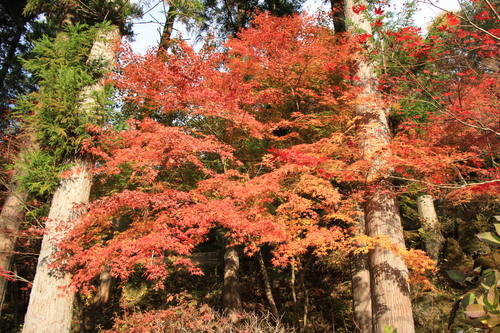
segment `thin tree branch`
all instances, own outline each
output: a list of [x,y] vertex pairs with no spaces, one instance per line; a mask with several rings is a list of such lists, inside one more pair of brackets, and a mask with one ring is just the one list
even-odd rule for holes
[[[457,117],[454,113],[447,111],[446,112],[446,113],[452,116],[455,120],[459,122],[465,126],[481,130],[493,133],[494,134],[500,138],[500,133],[488,127],[483,126],[479,126],[468,123],[464,121]],[[478,120],[474,120],[477,122],[482,125],[482,123]]]
[[500,12],[499,14],[489,0],[484,0],[488,6],[489,6],[491,10],[497,18],[499,21],[500,19]]
[[438,9],[444,12],[453,14],[455,16],[465,21],[476,29],[484,33],[497,40],[498,41],[500,41],[500,36],[497,36],[484,29],[477,25],[466,15],[465,17],[449,10],[447,10],[434,3],[432,0],[424,0],[423,3],[426,3],[433,6]]

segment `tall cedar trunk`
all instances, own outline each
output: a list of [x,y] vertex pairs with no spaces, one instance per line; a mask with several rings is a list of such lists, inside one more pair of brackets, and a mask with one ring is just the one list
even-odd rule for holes
[[433,260],[438,261],[440,253],[443,248],[444,244],[444,238],[441,232],[438,218],[436,213],[433,199],[431,195],[422,195],[417,198],[417,206],[418,212],[421,218],[423,223],[424,237],[425,248],[427,253]]
[[236,313],[240,312],[242,307],[240,295],[239,284],[239,255],[236,247],[232,246],[226,246],[224,257],[224,276],[222,296],[223,308],[228,313]]
[[[391,184],[387,179],[388,165],[387,158],[389,153],[386,148],[390,142],[390,133],[386,115],[381,98],[377,90],[377,80],[375,74],[375,66],[366,59],[362,58],[358,62],[358,69],[357,74],[361,91],[357,98],[358,134],[364,158],[371,166],[367,176],[366,198],[364,206],[367,235],[372,237],[387,236],[392,243],[405,247],[398,205]],[[405,264],[394,252],[377,247],[369,253],[369,264],[371,276],[371,285],[373,320],[373,333],[385,333],[384,326],[389,326],[401,333],[413,333],[414,328],[408,280],[408,270]],[[369,34],[373,33],[371,27],[363,13],[355,14],[352,9],[354,4],[354,0],[345,0],[345,11],[346,19],[354,23],[353,31],[358,28]],[[355,4],[366,5],[365,0],[358,0]]]
[[[85,157],[64,160],[65,165],[71,165],[69,177],[61,179],[60,183],[54,194],[46,225],[46,232],[43,238],[35,277],[23,328],[23,333],[64,333],[70,331],[74,296],[74,292],[66,288],[71,281],[71,275],[63,270],[57,270],[50,265],[54,260],[54,255],[57,251],[57,243],[64,234],[70,230],[69,222],[77,218],[81,211],[76,205],[88,202],[92,183],[91,160]],[[112,29],[103,31],[95,40],[90,52],[89,61],[100,61],[103,65],[103,69],[111,69],[115,62],[116,54],[116,43],[120,36],[118,28],[114,27]],[[84,89],[81,95],[82,101],[80,107],[84,112],[92,112],[95,106],[94,94],[102,92],[104,79]]]
[[[368,257],[366,253],[359,253],[355,254],[352,254],[350,259],[351,265],[352,282],[353,304],[353,314],[356,333],[371,333],[373,324],[372,321],[372,307],[371,298],[370,275]],[[358,233],[363,234],[366,232],[365,227],[365,222],[363,213],[359,211],[358,222]]]
[[82,158],[65,162],[72,163],[71,176],[61,179],[60,183],[54,194],[46,225],[46,232],[43,238],[36,273],[31,292],[28,308],[23,327],[23,333],[62,333],[70,331],[74,295],[73,291],[64,289],[71,283],[71,275],[63,270],[59,270],[50,266],[54,261],[54,255],[57,250],[56,244],[65,233],[60,231],[70,227],[67,223],[77,218],[81,212],[75,205],[87,203],[89,199],[92,177],[90,170],[91,165],[90,160]]
[[261,251],[260,250],[257,254],[260,268],[263,279],[265,290],[266,297],[269,303],[271,312],[274,317],[277,318],[279,317],[278,309],[277,308],[272,291],[271,283],[269,277]]
[[[91,52],[90,59],[99,59],[108,70],[112,69],[116,61],[116,57],[117,51],[116,46],[116,42],[120,40],[120,33],[118,28],[114,27],[111,31],[104,32],[97,38],[93,45]],[[96,296],[94,300],[95,304],[105,304],[109,301],[113,285],[114,280],[110,273],[109,267],[105,267],[101,273],[99,279],[99,284]],[[95,102],[92,94],[101,92],[103,88],[103,82],[102,80],[91,86],[86,88],[82,93],[83,100],[82,107],[87,110],[91,110]]]
[[[25,203],[28,197],[28,192],[22,188],[15,178],[21,174],[22,170],[15,170],[9,185],[8,194],[1,211],[0,218],[0,268],[4,271],[10,271],[11,267],[11,263],[19,229],[23,219],[25,207]],[[36,149],[33,137],[28,133],[23,143],[22,152],[27,152]],[[7,282],[6,278],[0,277],[0,305],[2,305],[4,300],[6,290]]]

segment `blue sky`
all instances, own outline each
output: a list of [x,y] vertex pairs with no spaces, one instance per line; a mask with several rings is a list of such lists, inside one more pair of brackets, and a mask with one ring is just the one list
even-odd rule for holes
[[[142,54],[146,52],[148,48],[155,46],[159,43],[161,32],[165,18],[163,5],[160,3],[153,9],[145,14],[143,18],[134,23],[135,41],[132,45],[134,51]],[[430,5],[420,4],[419,7],[420,8],[419,13],[415,19],[416,26],[425,27],[434,17],[440,13],[440,10]],[[431,0],[439,6],[448,10],[456,9],[459,8],[458,0]],[[307,0],[307,1],[304,7],[309,11],[314,11],[318,8],[318,4],[324,2],[320,0]],[[393,5],[396,10],[402,8],[405,0],[395,0]],[[190,38],[185,31],[182,33],[185,38]],[[178,25],[174,27],[183,30]],[[158,1],[151,1],[154,5]]]

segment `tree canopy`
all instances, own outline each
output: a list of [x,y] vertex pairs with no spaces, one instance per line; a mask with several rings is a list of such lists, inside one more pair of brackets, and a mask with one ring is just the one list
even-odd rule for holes
[[[498,327],[499,235],[498,228],[500,176],[499,163],[500,115],[498,109],[500,16],[498,6],[488,0],[463,1],[461,11],[445,12],[436,18],[425,35],[406,18],[396,23],[387,2],[346,1],[343,7],[332,0],[333,13],[299,14],[302,1],[170,1],[166,29],[182,17],[195,19],[201,30],[209,26],[223,42],[208,34],[199,48],[170,36],[144,55],[135,54],[125,42],[118,49],[109,31],[129,32],[128,17],[139,14],[138,8],[127,1],[64,1],[29,1],[21,8],[26,13],[45,13],[47,20],[60,23],[58,30],[39,38],[21,64],[37,86],[13,101],[21,128],[33,134],[38,146],[14,166],[16,178],[29,193],[26,207],[51,206],[49,215],[41,209],[22,216],[12,269],[2,267],[2,275],[14,281],[9,285],[3,316],[13,316],[0,325],[9,329],[22,322],[33,275],[47,268],[49,276],[69,279],[64,292],[77,297],[65,305],[70,314],[74,304],[73,329],[85,332],[178,332],[182,328],[190,332],[263,331],[329,332],[403,332],[456,331],[469,327],[494,332]],[[367,280],[363,280],[373,312],[360,316],[357,295],[360,261],[366,262]],[[21,254],[38,252],[41,234],[54,253],[37,263]],[[25,332],[47,326],[28,309]],[[230,309],[222,301],[226,292],[237,293],[243,305]],[[237,288],[225,290],[228,269],[234,269]],[[72,185],[85,177],[86,191]],[[436,217],[429,217],[421,204],[424,200]],[[41,290],[37,285],[31,294],[30,306]],[[228,248],[239,261],[231,267]],[[56,209],[65,205],[68,215],[57,215]],[[15,273],[21,259],[29,264]],[[346,22],[348,30],[338,29],[340,22]],[[12,91],[18,88],[4,80]],[[16,159],[9,155],[4,164]]]

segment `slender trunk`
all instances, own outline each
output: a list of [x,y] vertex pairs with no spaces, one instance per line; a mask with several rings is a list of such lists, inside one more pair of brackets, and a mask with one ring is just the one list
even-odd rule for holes
[[103,305],[109,302],[111,295],[112,288],[114,279],[109,272],[111,271],[109,267],[105,267],[101,273],[99,277],[99,284],[96,295],[93,301],[94,305]]
[[[69,177],[61,179],[60,183],[54,194],[45,228],[46,232],[43,238],[35,277],[23,328],[23,333],[65,333],[70,331],[75,293],[68,288],[71,281],[71,275],[62,268],[53,267],[54,256],[57,251],[57,244],[71,228],[70,223],[79,217],[82,209],[77,206],[88,202],[92,183],[91,160],[85,157],[75,158],[64,160],[63,164],[70,166]],[[116,27],[110,30],[103,31],[95,40],[90,52],[89,61],[99,60],[105,69],[111,70],[115,62],[116,52],[116,46],[115,42],[119,40],[119,31]],[[80,108],[86,112],[93,112],[96,105],[95,95],[103,92],[104,86],[104,78],[95,84],[82,90]]]
[[[355,254],[352,254],[350,260],[351,264],[352,284],[354,321],[356,333],[372,333],[372,313],[371,292],[370,281],[371,281],[369,268],[368,255],[365,253],[359,253]],[[361,235],[365,233],[365,222],[363,213],[360,212],[358,220],[358,231]]]
[[87,317],[85,313],[85,302],[82,298],[81,295],[77,293],[75,296],[75,316],[78,320],[77,327],[73,327],[72,331],[76,331],[76,329],[81,333],[87,333],[87,327],[86,323],[87,321],[86,319]]
[[[392,243],[399,246],[405,246],[402,227],[397,203],[391,183],[387,179],[389,168],[387,160],[389,155],[387,147],[390,142],[390,133],[384,106],[377,89],[378,84],[375,74],[375,66],[369,60],[361,58],[358,62],[357,81],[361,91],[357,98],[358,134],[364,158],[370,165],[370,169],[367,174],[366,198],[364,206],[367,235],[371,237],[387,236]],[[408,269],[402,260],[392,251],[377,247],[369,253],[369,266],[371,274],[371,286],[374,333],[384,333],[386,325],[396,330],[400,333],[414,333],[414,328],[408,280]],[[363,14],[355,14],[352,10],[354,4],[353,0],[345,0],[345,17],[351,21],[356,29],[362,29],[365,33],[372,34],[371,26]],[[358,0],[355,4],[366,5],[365,0]]]
[[330,0],[334,29],[335,34],[336,33],[342,33],[347,31],[347,28],[345,20],[345,13],[342,7],[343,7],[343,1],[341,0]]
[[18,27],[14,36],[10,43],[9,48],[4,61],[0,70],[0,88],[4,89],[6,88],[5,83],[10,66],[11,67],[15,57],[16,52],[20,42],[22,35],[25,32],[24,21],[22,26]]
[[68,287],[71,281],[71,275],[63,270],[53,267],[54,256],[58,249],[56,245],[64,235],[70,227],[68,223],[77,218],[81,214],[81,210],[76,205],[87,203],[89,199],[92,177],[90,170],[91,165],[90,160],[82,158],[66,162],[72,163],[71,174],[68,178],[61,179],[60,184],[54,194],[46,225],[46,232],[43,238],[36,273],[31,292],[28,308],[23,327],[23,333],[62,333],[70,331],[74,294]]
[[417,198],[417,206],[418,212],[420,216],[423,221],[424,237],[424,241],[427,254],[434,260],[438,261],[440,253],[443,248],[444,244],[444,238],[441,232],[438,218],[436,213],[434,204],[432,196],[428,195],[422,195]]
[[302,311],[302,319],[303,331],[306,333],[310,331],[309,324],[309,293],[306,284],[306,273],[313,261],[314,257],[310,256],[307,260],[305,264],[302,268],[302,270],[300,274],[298,283],[302,291],[303,296]]
[[268,8],[268,9],[271,14],[272,15],[276,15],[277,7],[276,0],[267,0]]
[[239,288],[239,255],[236,247],[232,246],[226,246],[224,257],[224,272],[223,291],[222,295],[223,307],[229,314],[241,312],[242,307]]
[[292,296],[293,304],[293,318],[294,322],[297,326],[299,325],[299,321],[297,313],[298,313],[297,308],[298,303],[297,302],[297,296],[296,287],[295,285],[296,281],[295,266],[293,262],[291,264],[291,282],[290,280]]
[[309,305],[308,307],[309,301],[309,294],[307,289],[303,280],[302,279],[301,287],[303,291],[303,297],[304,295],[303,304],[303,310],[302,308],[303,316],[302,320],[303,324],[303,331],[307,333],[308,332],[310,331],[309,326],[309,321],[308,323],[309,318],[308,313],[309,315]]
[[271,312],[273,316],[277,319],[279,317],[279,313],[273,296],[272,289],[270,281],[265,264],[263,257],[261,252],[259,251],[257,254],[260,268],[263,278],[264,285],[265,287],[265,291],[266,297],[269,303]]
[[[21,170],[15,170],[9,185],[8,194],[1,211],[0,216],[0,269],[4,272],[10,271],[11,263],[19,229],[23,219],[25,207],[25,203],[28,197],[28,191],[22,188],[16,179],[20,174]],[[27,134],[23,144],[22,151],[27,152],[36,149],[33,136]],[[4,277],[0,277],[0,305],[3,305],[6,289],[7,281]]]
[[177,16],[176,8],[174,6],[170,5],[169,10],[167,14],[166,20],[161,37],[160,43],[159,47],[165,51],[169,49],[171,41],[173,31],[173,27]]
[[246,3],[245,5],[245,1],[239,1],[237,7],[236,29],[234,32],[234,36],[235,35],[242,29],[246,27],[247,13],[248,8]]

